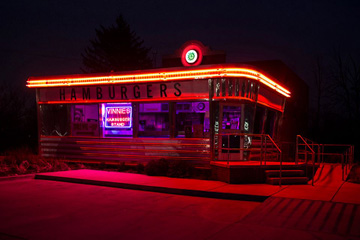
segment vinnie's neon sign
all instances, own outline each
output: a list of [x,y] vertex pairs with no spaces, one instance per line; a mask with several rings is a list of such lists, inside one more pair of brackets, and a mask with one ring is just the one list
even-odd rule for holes
[[132,107],[130,106],[113,106],[111,107],[106,107],[105,110],[105,127],[108,128],[131,128],[132,126]]

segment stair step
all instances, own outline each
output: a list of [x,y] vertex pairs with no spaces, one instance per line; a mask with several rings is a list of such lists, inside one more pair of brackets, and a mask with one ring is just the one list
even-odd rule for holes
[[[281,184],[285,185],[296,184],[307,184],[309,180],[307,177],[282,177],[281,180]],[[267,183],[275,185],[278,185],[280,180],[280,178],[274,177],[269,177],[271,178],[267,178]]]
[[[282,170],[282,177],[300,177],[305,175],[303,174],[305,174],[303,170]],[[280,175],[280,170],[266,170],[265,172],[267,177],[279,177]]]
[[[265,157],[266,154],[266,157],[274,157],[280,155],[277,153],[273,152],[271,153],[265,153],[267,154],[263,153],[263,157]],[[251,154],[252,156],[261,157],[261,153],[259,152],[251,152]]]
[[[269,154],[264,155],[266,154],[263,155],[264,159],[266,156],[267,161],[268,160],[278,159],[278,154],[273,153],[271,154],[267,153]],[[260,160],[261,158],[261,154],[259,153],[253,153],[253,151],[250,155],[250,158],[253,160]]]

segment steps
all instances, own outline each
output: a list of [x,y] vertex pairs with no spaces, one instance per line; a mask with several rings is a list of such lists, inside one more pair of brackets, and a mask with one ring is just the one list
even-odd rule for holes
[[[282,173],[281,184],[285,185],[296,184],[307,184],[309,180],[305,175],[305,172],[302,170],[282,170]],[[280,180],[280,170],[265,170],[266,178],[266,183],[274,185],[278,185]]]

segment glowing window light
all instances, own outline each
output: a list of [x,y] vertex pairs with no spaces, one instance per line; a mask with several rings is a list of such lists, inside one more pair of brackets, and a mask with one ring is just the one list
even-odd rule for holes
[[118,75],[110,75],[82,77],[82,76],[71,77],[71,76],[60,78],[51,78],[47,79],[41,78],[29,78],[26,85],[31,88],[50,87],[78,86],[111,84],[128,83],[161,82],[175,80],[182,80],[199,79],[227,77],[244,77],[253,79],[258,81],[273,89],[286,97],[290,97],[290,91],[274,81],[257,71],[249,68],[229,68],[227,67],[219,68],[213,67],[215,68],[198,69],[178,71],[173,71],[149,73],[145,73]]
[[108,128],[131,128],[132,126],[132,107],[130,106],[112,106],[110,107],[106,107],[105,110],[105,127]]

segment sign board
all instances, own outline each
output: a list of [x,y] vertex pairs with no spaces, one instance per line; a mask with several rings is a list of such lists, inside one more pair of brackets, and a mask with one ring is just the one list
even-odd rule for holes
[[44,102],[50,103],[54,102],[58,103],[63,102],[86,102],[117,101],[140,100],[166,100],[186,98],[196,99],[197,98],[209,98],[208,79],[194,79],[194,80],[175,82],[152,83],[144,84],[118,84],[91,86],[67,87],[41,88],[37,90],[39,91],[38,98],[39,103]]
[[130,106],[112,106],[110,107],[106,107],[105,110],[105,127],[108,128],[131,128],[132,126],[132,107]]

